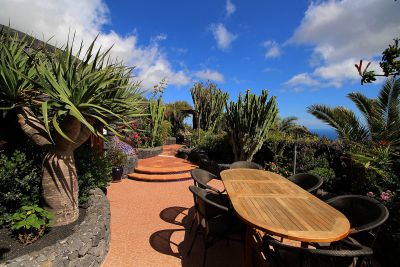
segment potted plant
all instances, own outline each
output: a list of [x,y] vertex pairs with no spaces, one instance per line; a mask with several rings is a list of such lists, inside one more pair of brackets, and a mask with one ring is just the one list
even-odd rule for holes
[[127,155],[122,151],[116,148],[110,148],[107,152],[107,158],[108,158],[112,165],[112,178],[113,182],[120,182],[123,174],[123,167],[125,164],[127,160]]

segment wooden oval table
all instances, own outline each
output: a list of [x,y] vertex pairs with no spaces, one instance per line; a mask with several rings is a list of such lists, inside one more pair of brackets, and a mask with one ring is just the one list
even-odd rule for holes
[[[251,228],[254,227],[270,234],[289,239],[304,242],[331,242],[343,239],[347,236],[350,230],[350,224],[347,218],[341,213],[329,205],[285,178],[275,173],[260,170],[248,169],[229,169],[221,172],[221,177],[236,213],[247,225],[249,230],[247,235],[249,238]],[[248,259],[249,248],[248,240],[246,240],[246,258]]]

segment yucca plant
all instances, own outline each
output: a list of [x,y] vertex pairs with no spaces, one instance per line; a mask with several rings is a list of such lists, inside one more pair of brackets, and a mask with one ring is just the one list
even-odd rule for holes
[[[36,74],[33,64],[32,58],[30,58],[25,54],[24,50],[27,44],[24,37],[21,41],[17,35],[10,35],[6,33],[0,33],[0,109],[7,110],[29,102],[32,97],[33,90],[32,92],[33,85],[25,77],[33,80]],[[24,75],[21,75],[13,70],[17,70]]]
[[[124,122],[128,118],[141,115],[143,106],[141,94],[138,89],[138,84],[131,82],[131,69],[108,60],[109,51],[94,50],[95,39],[84,53],[82,43],[74,56],[73,40],[64,47],[53,52],[43,51],[43,56],[37,57],[25,52],[29,46],[25,41],[12,38],[10,42],[1,43],[1,59],[5,61],[1,66],[1,73],[7,73],[0,77],[1,95],[16,96],[0,103],[5,108],[16,108],[19,123],[22,129],[35,143],[46,151],[43,163],[42,194],[46,209],[50,211],[55,215],[54,226],[67,224],[76,220],[79,214],[78,203],[78,184],[73,151],[87,140],[91,134],[103,136],[98,127],[102,126],[112,131],[111,122],[120,121]],[[4,51],[13,50],[20,51],[17,58],[3,56]],[[11,87],[6,82],[13,77],[18,77],[20,85]],[[11,60],[16,61],[27,62],[28,66],[21,64],[9,65]],[[12,72],[6,72],[7,66],[11,66]],[[18,45],[18,50],[12,47]]]
[[267,138],[269,130],[274,123],[278,112],[276,100],[274,96],[268,100],[268,90],[263,90],[260,96],[250,93],[250,90],[247,90],[244,99],[240,93],[237,102],[230,102],[229,106],[227,101],[226,103],[226,117],[227,129],[233,149],[235,161],[242,160],[251,161],[256,152],[260,149],[262,145]]
[[335,129],[340,139],[355,142],[368,142],[383,143],[390,145],[398,146],[400,141],[400,79],[389,78],[381,89],[377,98],[373,99],[368,98],[360,93],[349,93],[348,98],[354,102],[362,115],[365,123],[361,122],[354,112],[344,107],[336,107],[332,108],[325,105],[313,105],[308,108],[308,112]]

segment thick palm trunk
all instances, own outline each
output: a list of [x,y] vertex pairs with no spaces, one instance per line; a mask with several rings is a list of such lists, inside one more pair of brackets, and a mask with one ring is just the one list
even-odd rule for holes
[[79,189],[78,188],[77,172],[76,171],[73,150],[60,151],[52,150],[45,155],[43,163],[42,190],[42,196],[46,210],[51,211],[54,215],[54,226],[65,225],[74,222],[79,217],[78,200]]

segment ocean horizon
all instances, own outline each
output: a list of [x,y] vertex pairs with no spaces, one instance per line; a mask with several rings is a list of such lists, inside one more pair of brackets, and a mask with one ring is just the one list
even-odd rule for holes
[[337,134],[335,130],[333,129],[310,129],[311,132],[318,135],[319,137],[323,137],[327,138],[331,140],[336,140],[337,138]]

